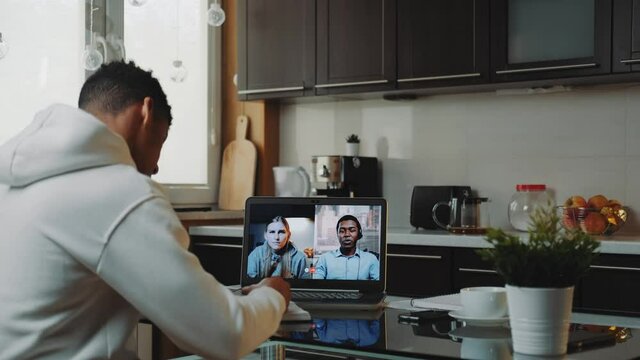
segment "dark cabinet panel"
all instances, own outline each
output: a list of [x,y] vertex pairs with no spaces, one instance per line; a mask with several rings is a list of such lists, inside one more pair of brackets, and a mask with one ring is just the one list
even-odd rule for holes
[[204,269],[215,277],[218,281],[224,285],[236,285],[240,284],[242,255],[242,238],[222,237],[192,236],[192,241],[190,251],[197,256]]
[[416,297],[426,297],[451,293],[451,249],[440,247],[412,246],[403,245],[389,245],[387,253],[387,283],[386,290],[388,294],[393,295]]
[[504,286],[505,282],[503,278],[497,274],[492,264],[482,260],[480,256],[476,253],[477,249],[467,248],[454,248],[453,287],[454,292],[459,292],[459,290],[466,287],[487,286]]
[[573,0],[551,1],[509,0],[493,0],[491,4],[492,40],[491,45],[493,81],[519,81],[570,77],[609,73],[611,69],[611,30],[612,0]]
[[315,80],[315,0],[240,0],[238,5],[238,60],[239,64],[238,77],[238,86],[241,99],[270,98],[310,95],[314,93],[313,87]]
[[395,89],[396,76],[396,54],[395,50],[396,30],[396,0],[317,0],[317,45],[316,94],[322,95]]
[[397,39],[398,85],[400,89],[436,86],[483,83],[489,81],[489,0],[437,0],[433,1],[415,0],[398,0],[398,35]]
[[612,72],[621,72],[640,71],[640,0],[615,0],[613,3],[613,30],[612,61]]
[[414,92],[419,94],[497,89],[506,86],[503,82],[522,82],[521,86],[629,81],[634,79],[611,75],[640,70],[640,0],[572,0],[550,1],[508,0],[238,0],[238,93],[242,100],[289,98],[316,95],[380,93],[391,99]]
[[[504,278],[496,272],[492,263],[484,261],[476,252],[479,249],[467,248],[456,248],[454,251],[453,284],[453,288],[454,292],[459,292],[461,288],[483,286],[497,286],[502,287],[506,285]],[[579,306],[581,297],[578,288],[574,291],[573,306],[575,307]]]
[[582,311],[615,312],[629,312],[640,314],[640,290],[638,286],[640,282],[640,257],[635,255],[621,255],[601,254],[596,260],[588,273],[583,279],[578,289],[581,299],[580,307]]

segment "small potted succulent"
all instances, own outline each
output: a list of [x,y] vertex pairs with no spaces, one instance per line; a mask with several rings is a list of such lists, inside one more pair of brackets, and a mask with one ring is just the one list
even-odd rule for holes
[[563,229],[560,217],[550,203],[547,207],[536,208],[530,219],[529,235],[527,240],[522,240],[519,236],[506,233],[500,229],[489,229],[485,238],[493,247],[477,251],[483,259],[493,263],[496,270],[506,281],[507,297],[514,352],[532,355],[560,355],[566,353],[574,286],[581,277],[585,275],[597,254],[599,243],[590,236],[579,230]]
[[350,134],[346,139],[346,155],[349,156],[358,156],[359,154],[359,150],[360,138],[355,134]]

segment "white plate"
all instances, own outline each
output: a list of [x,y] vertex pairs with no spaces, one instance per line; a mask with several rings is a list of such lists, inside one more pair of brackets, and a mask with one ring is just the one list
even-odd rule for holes
[[451,311],[448,315],[460,321],[464,321],[467,325],[478,326],[503,326],[508,323],[509,317],[507,316],[500,318],[481,318],[473,317],[466,315],[461,311]]

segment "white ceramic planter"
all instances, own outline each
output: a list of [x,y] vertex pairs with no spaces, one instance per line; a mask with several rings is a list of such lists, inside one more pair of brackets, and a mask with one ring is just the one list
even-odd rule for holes
[[346,156],[358,156],[359,154],[359,143],[346,143]]
[[507,285],[507,296],[513,345],[514,352],[529,355],[561,355],[566,353],[574,287],[562,288],[535,288],[519,287]]

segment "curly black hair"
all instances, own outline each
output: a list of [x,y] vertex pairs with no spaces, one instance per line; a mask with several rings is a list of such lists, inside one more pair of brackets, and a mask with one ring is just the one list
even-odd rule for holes
[[171,107],[167,101],[167,97],[157,79],[153,77],[151,71],[146,71],[138,67],[134,62],[115,61],[103,65],[85,81],[80,93],[78,101],[79,108],[86,110],[90,107],[111,114],[118,114],[132,104],[141,101],[150,96],[153,100],[153,111],[158,117],[168,120],[170,125],[172,120]]

